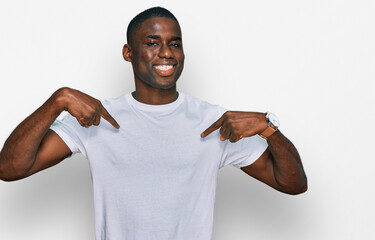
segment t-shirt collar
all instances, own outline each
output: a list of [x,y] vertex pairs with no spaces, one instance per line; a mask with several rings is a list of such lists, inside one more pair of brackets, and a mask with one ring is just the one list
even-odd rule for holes
[[179,92],[178,91],[178,96],[176,100],[172,102],[167,104],[157,105],[146,104],[138,101],[135,99],[131,93],[126,94],[126,98],[129,104],[134,107],[138,109],[143,111],[158,112],[167,112],[175,110],[178,106],[182,103],[185,96],[183,93]]

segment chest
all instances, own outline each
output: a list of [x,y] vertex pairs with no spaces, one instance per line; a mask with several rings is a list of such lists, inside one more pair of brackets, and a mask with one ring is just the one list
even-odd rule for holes
[[158,181],[174,181],[189,181],[194,178],[199,178],[217,171],[221,155],[221,148],[220,141],[215,136],[215,134],[204,139],[200,138],[200,133],[207,127],[207,123],[199,119],[195,119],[188,121],[182,121],[178,118],[164,121],[153,121],[141,119],[134,117],[127,119],[127,122],[120,123],[121,127],[120,132],[98,132],[95,136],[91,137],[88,145],[89,151],[88,157],[91,167],[94,176],[104,181],[107,179],[133,180],[138,178],[149,179],[149,182]]

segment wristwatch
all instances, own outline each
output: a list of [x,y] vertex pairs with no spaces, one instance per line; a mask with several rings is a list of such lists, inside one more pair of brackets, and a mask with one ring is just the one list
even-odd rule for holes
[[258,135],[261,137],[265,139],[266,139],[272,135],[277,130],[280,125],[280,123],[276,115],[272,113],[268,112],[266,114],[266,119],[268,123],[268,127],[261,133]]

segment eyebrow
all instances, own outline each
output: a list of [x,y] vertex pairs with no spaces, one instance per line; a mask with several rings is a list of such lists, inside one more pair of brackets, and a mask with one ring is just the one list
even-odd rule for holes
[[181,37],[175,36],[171,38],[173,39],[171,40],[176,41],[181,41],[182,40]]
[[[160,35],[149,35],[146,37],[153,39],[160,39]],[[181,37],[177,36],[173,36],[172,39],[172,41],[180,41],[183,39]]]
[[146,37],[153,39],[159,39],[160,37],[160,35],[149,35]]

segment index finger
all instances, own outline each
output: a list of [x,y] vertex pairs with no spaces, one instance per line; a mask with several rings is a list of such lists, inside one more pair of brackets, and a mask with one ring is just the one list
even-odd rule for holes
[[202,133],[201,136],[203,138],[207,136],[213,132],[214,131],[220,128],[223,123],[223,118],[224,120],[223,116],[222,116]]
[[121,128],[120,127],[120,126],[114,118],[109,114],[107,110],[103,107],[102,110],[101,116],[106,120],[114,127],[117,129]]

